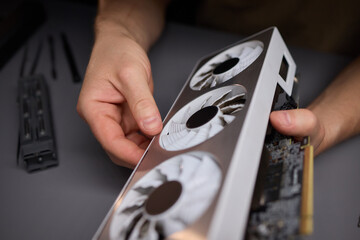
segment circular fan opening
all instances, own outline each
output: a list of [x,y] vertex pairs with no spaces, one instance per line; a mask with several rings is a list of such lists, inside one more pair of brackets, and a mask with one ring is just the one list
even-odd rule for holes
[[240,73],[247,68],[259,57],[263,50],[264,45],[261,41],[254,40],[237,45],[227,49],[220,53],[216,55],[208,61],[196,71],[194,75],[190,81],[190,87],[194,90],[200,90],[209,88],[214,87],[231,79]]
[[195,146],[209,139],[215,135],[234,120],[236,116],[236,113],[241,111],[245,105],[246,101],[246,90],[243,86],[237,85],[233,85],[220,88],[209,92],[197,98],[186,105],[181,109],[168,121],[160,135],[159,142],[160,146],[169,151],[174,151],[181,150]]
[[227,61],[221,63],[213,70],[213,74],[217,74],[215,75],[221,74],[228,71],[229,70],[236,66],[236,65],[239,61],[239,58],[233,58],[226,60]]
[[157,215],[165,212],[175,204],[179,198],[181,194],[182,190],[182,186],[180,182],[176,181],[168,181],[170,182],[165,182],[153,191],[149,196],[145,204],[145,208],[146,212],[150,215]]
[[219,108],[216,106],[208,106],[201,109],[196,112],[187,120],[186,125],[187,128],[192,129],[197,128],[207,123],[215,117],[219,111]]
[[163,162],[148,172],[129,189],[118,207],[113,214],[109,230],[109,236],[111,240],[130,240],[141,239],[154,240],[163,239],[186,228],[192,224],[204,214],[214,199],[220,187],[222,178],[222,172],[215,158],[210,154],[203,152],[192,152],[184,154],[178,155]]

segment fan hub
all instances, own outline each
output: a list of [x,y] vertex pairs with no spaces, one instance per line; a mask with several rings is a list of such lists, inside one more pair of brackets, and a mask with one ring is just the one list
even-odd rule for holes
[[226,72],[235,66],[239,62],[239,58],[235,57],[236,58],[231,58],[221,63],[213,70],[213,74],[218,75]]
[[196,112],[187,120],[186,125],[187,128],[190,129],[198,128],[198,127],[202,126],[207,123],[214,118],[217,114],[219,110],[220,109],[216,106],[208,106],[201,109]]
[[170,182],[165,182],[154,190],[149,196],[145,204],[145,211],[150,215],[158,215],[165,212],[175,204],[181,195],[182,191],[182,186],[180,182],[176,181],[168,181]]

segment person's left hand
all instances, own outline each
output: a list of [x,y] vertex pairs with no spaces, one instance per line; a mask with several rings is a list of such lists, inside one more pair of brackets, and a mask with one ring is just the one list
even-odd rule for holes
[[89,125],[96,138],[108,154],[112,161],[117,164],[125,167],[134,168],[142,156],[150,141],[146,136],[153,136],[161,132],[162,126],[161,117],[152,94],[153,88],[153,83],[150,62],[144,49],[133,39],[129,33],[126,34],[122,32],[119,25],[114,31],[107,31],[105,26],[99,32],[96,39],[85,76],[82,88],[79,97],[77,108],[78,113]]

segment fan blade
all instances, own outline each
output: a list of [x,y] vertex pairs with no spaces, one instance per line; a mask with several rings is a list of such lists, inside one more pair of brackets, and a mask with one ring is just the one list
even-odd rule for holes
[[179,203],[181,206],[177,212],[177,217],[188,224],[192,222],[211,204],[213,197],[216,193],[220,185],[221,181],[221,172],[215,162],[211,158],[204,155],[194,174],[194,178],[187,182],[186,188],[183,197]]
[[[189,146],[193,146],[198,144],[208,139],[209,138],[210,124],[208,124],[200,127],[194,138],[193,138],[187,143]],[[195,132],[195,130],[191,131],[194,132]]]
[[217,124],[213,123],[215,124],[211,124],[211,127],[209,132],[209,136],[211,137],[218,133],[224,128],[223,125]]
[[134,187],[134,190],[139,193],[142,194],[147,194],[155,188],[162,184],[163,182],[163,180],[153,179],[152,180],[147,182],[143,182],[141,185]]
[[246,46],[248,47],[244,47],[240,55],[239,54],[239,58],[245,58],[251,54],[252,54],[252,53],[254,50],[254,48],[250,47]]
[[142,239],[146,240],[144,239],[149,240],[155,240],[159,239],[159,235],[156,229],[156,226],[155,221],[151,221],[149,222],[148,235],[146,236],[143,237],[147,237]]
[[147,228],[143,229],[146,221],[147,220],[143,217],[136,222],[136,223],[134,227],[131,232],[130,236],[126,239],[129,240],[140,240],[142,239],[141,235],[143,235],[145,233],[146,236],[146,232]]
[[173,233],[180,231],[186,227],[186,224],[179,220],[176,215],[171,214],[168,218],[161,220],[158,223],[159,228],[163,230],[164,235],[167,236],[171,235]]
[[176,133],[180,132],[186,128],[186,125],[182,123],[177,123],[173,121],[170,124],[169,129],[169,133]]
[[212,104],[214,106],[218,106],[220,102],[222,102],[225,98],[226,100],[226,98],[232,91],[231,89],[229,90],[221,95],[221,96],[216,99]]
[[208,75],[210,76],[202,80],[202,82],[199,86],[199,88],[200,90],[205,88],[211,85],[211,84],[214,80],[214,76],[212,75]]
[[218,83],[219,79],[216,75],[215,77],[214,75],[213,80],[211,83],[210,87],[215,87]]
[[240,56],[240,61],[239,65],[241,70],[240,72],[242,71],[255,61],[258,58],[262,51],[263,50],[262,47],[258,46],[254,49],[253,49],[251,53],[246,55],[247,56],[241,57]]
[[136,209],[142,206],[145,202],[147,198],[147,194],[146,196],[145,194],[140,196],[132,198],[129,198],[129,200],[127,200],[128,204],[122,208],[122,212],[125,214],[130,214]]
[[199,108],[198,107],[199,110],[203,108],[208,105],[209,104],[207,104],[209,99],[211,99],[211,96],[209,96],[206,100],[205,99]]
[[198,166],[200,163],[199,159],[196,157],[188,155],[186,155],[182,157],[184,159],[185,157],[187,161],[185,161],[183,160],[180,166],[182,170],[182,171],[179,177],[179,181],[181,182],[186,186],[187,181],[191,180],[194,176],[195,173],[196,175],[196,170]]
[[192,114],[191,106],[189,106],[184,115],[182,119],[181,118],[181,123],[185,123]]
[[235,104],[231,105],[221,108],[220,108],[222,112],[226,115],[234,113],[236,111],[241,110],[244,106],[245,105],[241,103],[239,104]]
[[211,68],[207,70],[204,70],[204,72],[199,74],[200,77],[203,77],[207,75],[211,75],[213,70],[213,68]]
[[221,117],[223,118],[226,123],[227,124],[231,123],[235,118],[235,116],[229,115],[222,115]]
[[171,146],[181,139],[189,135],[189,131],[186,129],[183,130],[183,131],[176,133],[174,133],[166,135],[161,136],[161,138],[160,139],[164,147],[166,148]]
[[236,95],[235,95],[229,98],[225,99],[220,103],[217,105],[220,109],[227,106],[235,104],[244,103],[245,101],[245,97],[244,99],[245,93],[241,93]]
[[166,174],[166,181],[171,181],[178,178],[179,177],[181,173],[180,164],[176,162],[169,164],[165,164],[158,170],[161,171],[165,176]]
[[[171,145],[165,146],[165,145],[163,146],[168,147],[165,149],[172,150],[176,150],[185,148],[192,139],[196,137],[196,132],[192,131],[190,131],[185,135],[176,139]],[[167,136],[162,136],[165,137]]]
[[113,240],[122,239],[126,239],[127,232],[132,230],[128,228],[130,228],[135,224],[136,224],[138,218],[141,217],[143,209],[139,208],[133,211],[130,215],[123,214],[121,211],[120,213],[117,217],[112,220],[110,228],[110,238]]

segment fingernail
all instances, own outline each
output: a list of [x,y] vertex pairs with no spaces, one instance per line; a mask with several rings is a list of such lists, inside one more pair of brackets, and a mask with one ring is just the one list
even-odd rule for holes
[[150,117],[150,118],[143,120],[143,126],[145,130],[152,130],[160,128],[160,127],[162,123],[160,118],[158,117]]
[[281,121],[282,125],[287,126],[291,125],[291,119],[289,114],[285,111],[281,112],[282,116],[281,117]]

